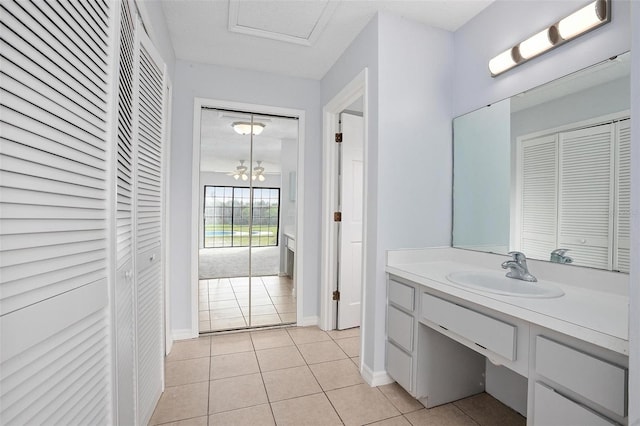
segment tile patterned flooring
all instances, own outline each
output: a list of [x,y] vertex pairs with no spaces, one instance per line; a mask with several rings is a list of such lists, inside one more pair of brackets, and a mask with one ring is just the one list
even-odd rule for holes
[[448,425],[525,426],[526,419],[485,393],[427,410],[395,383],[373,388],[363,382],[358,370],[360,338],[358,329],[325,332],[315,327],[288,327],[283,328],[200,337],[192,340],[176,342],[166,360],[166,388],[151,419],[150,425],[166,424],[183,426],[244,425],[380,425],[388,426]]
[[296,322],[296,299],[293,293],[293,280],[289,277],[271,276],[251,277],[251,324],[249,324],[249,277],[205,279],[199,281],[199,332],[217,331],[244,328],[250,326],[261,326],[287,324]]

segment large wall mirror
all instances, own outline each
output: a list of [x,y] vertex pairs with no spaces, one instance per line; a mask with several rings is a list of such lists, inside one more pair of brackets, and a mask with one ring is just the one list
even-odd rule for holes
[[630,201],[630,53],[625,53],[567,76],[454,119],[453,125],[454,137],[453,247],[503,254],[513,250],[523,251],[529,258],[624,272],[629,271]]

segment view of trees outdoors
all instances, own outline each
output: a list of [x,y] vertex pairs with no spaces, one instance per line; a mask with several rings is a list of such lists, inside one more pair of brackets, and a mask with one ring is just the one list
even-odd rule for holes
[[[255,247],[274,246],[278,245],[279,210],[280,188],[258,188],[215,186],[205,186],[204,219],[204,248],[225,247],[247,247],[251,236],[251,245]],[[251,192],[253,192],[253,210],[251,220],[252,230],[248,229],[250,225],[249,214],[251,203]]]

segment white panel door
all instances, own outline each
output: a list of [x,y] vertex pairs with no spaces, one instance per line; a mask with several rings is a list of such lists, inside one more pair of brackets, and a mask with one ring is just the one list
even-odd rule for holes
[[142,29],[142,25],[137,25],[136,32],[137,44],[134,89],[135,99],[134,103],[135,119],[134,127],[135,147],[135,254],[136,320],[136,355],[138,424],[147,424],[162,392],[163,378],[164,343],[164,324],[163,315],[164,299],[161,236],[163,208],[162,185],[162,158],[164,95],[164,66],[161,58]]
[[519,150],[519,168],[520,218],[521,226],[519,250],[524,252],[529,257],[540,259],[548,259],[551,253],[557,246],[557,218],[558,158],[557,135],[551,135],[523,141]]
[[50,424],[112,424],[109,319],[107,278],[108,256],[108,198],[109,142],[107,138],[110,82],[112,42],[112,3],[106,0],[53,2],[33,1],[1,1],[0,6],[0,173],[0,425]]
[[612,269],[612,247],[614,194],[614,124],[605,124],[584,129],[559,133],[559,196],[558,247],[569,249],[574,264],[605,269]]
[[338,330],[360,326],[362,274],[363,199],[364,192],[363,155],[364,133],[363,118],[352,114],[342,113],[341,118],[343,141],[341,145],[341,189],[340,194],[342,218],[340,226],[340,239],[339,282],[340,300],[338,304]]

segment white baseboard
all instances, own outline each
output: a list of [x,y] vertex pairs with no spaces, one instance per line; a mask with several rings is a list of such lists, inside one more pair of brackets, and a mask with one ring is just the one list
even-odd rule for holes
[[198,337],[198,333],[194,333],[192,329],[180,329],[178,330],[172,330],[172,338],[174,341],[190,339]]
[[370,369],[366,364],[362,364],[362,376],[366,383],[373,387],[389,384],[396,381],[388,375],[386,371],[379,371],[375,372]]
[[314,326],[318,325],[319,321],[319,317],[317,316],[311,316],[309,317],[304,317],[301,322],[298,322],[297,326],[305,326],[303,327],[310,326]]

